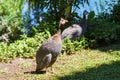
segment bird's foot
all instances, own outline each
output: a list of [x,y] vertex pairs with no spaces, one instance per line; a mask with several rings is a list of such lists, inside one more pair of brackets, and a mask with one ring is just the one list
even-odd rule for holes
[[36,70],[36,73],[39,74],[45,74],[47,72],[43,70]]

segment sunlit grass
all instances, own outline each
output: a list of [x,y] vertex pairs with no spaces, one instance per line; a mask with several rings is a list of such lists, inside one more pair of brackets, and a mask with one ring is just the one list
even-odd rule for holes
[[[109,47],[100,48],[92,50],[90,49],[85,50],[81,50],[81,52],[77,52],[76,54],[70,55],[60,55],[58,59],[54,65],[53,65],[55,72],[54,74],[49,72],[45,74],[29,74],[31,73],[21,75],[20,74],[19,79],[30,80],[120,80],[120,75],[119,77],[120,71],[120,49],[117,48],[120,47],[120,44],[117,44],[117,46],[113,45]],[[115,46],[114,47],[114,48],[111,47]],[[13,78],[12,78],[13,80],[15,79]]]
[[0,69],[0,74],[8,73],[8,70],[6,69]]
[[31,65],[32,67],[32,63],[28,62],[26,62],[20,65],[22,66],[19,66],[23,69],[26,69],[30,67]]

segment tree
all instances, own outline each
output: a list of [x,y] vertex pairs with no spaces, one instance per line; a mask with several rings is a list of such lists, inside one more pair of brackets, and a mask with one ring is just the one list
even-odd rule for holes
[[116,1],[119,2],[113,6],[113,10],[111,10],[112,14],[111,16],[113,21],[115,21],[115,22],[120,24],[120,12],[119,14],[120,10],[120,0]]
[[70,15],[72,12],[72,8],[74,7],[79,8],[79,4],[81,4],[88,3],[89,5],[89,3],[88,0],[56,0],[58,1],[54,0],[36,0],[32,1],[34,0],[29,0],[29,4],[31,4],[28,6],[33,6],[31,7],[38,11],[41,10],[47,9],[46,10],[48,11],[46,12],[50,14],[46,14],[49,16],[49,19],[58,20],[59,20],[60,17],[64,17],[68,19],[69,17],[70,19]]
[[11,41],[16,39],[19,38],[20,34],[22,33],[21,30],[22,26],[21,28],[22,24],[22,6],[25,1],[26,0],[2,0],[4,1],[0,2],[0,19],[1,17],[0,26],[0,36],[4,35],[5,34],[9,34],[9,37]]

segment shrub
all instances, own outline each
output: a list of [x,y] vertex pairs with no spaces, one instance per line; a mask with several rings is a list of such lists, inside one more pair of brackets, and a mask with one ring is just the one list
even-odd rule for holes
[[120,25],[117,25],[117,24],[113,22],[109,22],[103,19],[95,18],[97,19],[95,19],[88,23],[89,25],[88,24],[88,29],[86,34],[85,37],[86,37],[91,41],[92,39],[95,43],[95,46],[98,46],[112,43],[119,39],[119,35]]
[[63,47],[62,52],[63,53],[69,54],[69,55],[74,53],[75,52],[75,48],[74,43],[71,42],[69,38],[66,38],[63,42],[62,49]]
[[120,24],[120,13],[119,15],[120,9],[120,1],[118,1],[118,3],[113,6],[113,10],[111,10],[112,14],[111,15],[112,20],[115,21],[115,22]]
[[71,42],[72,41],[68,38],[66,38],[63,42],[63,48],[62,53],[64,53],[69,54],[67,55],[73,54],[77,51],[81,51],[79,50],[87,48],[89,47],[88,39],[83,36],[82,36],[80,40],[81,41],[77,41]]
[[25,35],[21,36],[22,40],[18,40],[13,43],[12,42],[9,46],[8,44],[3,42],[1,43],[0,44],[0,61],[9,61],[11,59],[18,57],[29,58],[33,58],[35,55],[35,53],[41,43],[47,38],[51,36],[49,32],[45,31],[47,32],[39,33],[37,33],[34,37],[30,38]]
[[0,11],[1,9],[0,14],[0,18],[2,19],[1,22],[0,26],[4,28],[1,28],[0,31],[0,36],[4,33],[10,32],[9,33],[9,37],[11,41],[14,40],[18,39],[22,33],[21,29],[22,27],[22,6],[25,1],[25,0],[20,1],[22,0],[16,1],[9,0],[5,0],[1,2],[0,3]]

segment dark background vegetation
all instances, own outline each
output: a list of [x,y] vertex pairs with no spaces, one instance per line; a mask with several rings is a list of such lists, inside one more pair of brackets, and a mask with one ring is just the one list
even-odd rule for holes
[[[83,6],[86,2],[89,6],[89,1],[87,0],[58,0],[56,3],[56,0],[7,0],[1,0],[0,3],[0,42],[0,61],[7,61],[16,57],[33,58],[35,54],[36,51],[41,43],[55,33],[57,30],[58,23],[60,18],[63,17],[69,20],[69,24],[66,25],[66,27],[72,23],[77,22],[81,20],[81,17],[76,12],[72,11],[72,7],[75,7],[79,9],[79,4]],[[105,11],[97,15],[96,16],[94,11],[91,11],[88,16],[88,28],[86,33],[82,36],[81,40],[73,42],[73,43],[68,39],[66,39],[63,43],[63,49],[62,53],[72,54],[76,51],[78,51],[83,48],[94,48],[107,45],[118,42],[120,39],[120,0],[116,0],[117,4],[113,4],[115,5],[113,6],[109,4],[109,8],[108,8],[110,12],[108,13]],[[26,2],[28,5],[27,10],[23,15],[23,6]],[[32,16],[35,18],[31,18],[31,11],[33,12]],[[43,12],[46,8],[47,12]],[[83,73],[79,73],[83,75],[85,74]],[[42,21],[40,20],[42,17]]]

